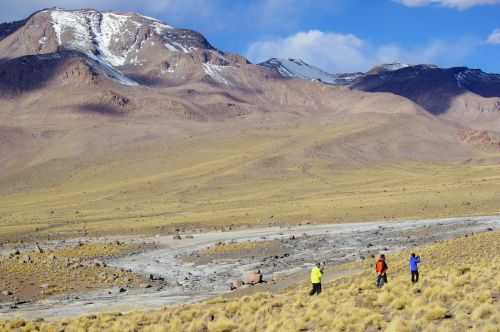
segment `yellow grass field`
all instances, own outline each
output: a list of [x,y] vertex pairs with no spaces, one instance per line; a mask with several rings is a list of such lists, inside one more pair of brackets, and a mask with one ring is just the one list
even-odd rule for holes
[[478,331],[495,332],[500,330],[500,233],[490,232],[444,242],[418,249],[417,253],[422,256],[421,281],[415,285],[410,283],[407,262],[409,251],[388,256],[389,269],[389,284],[382,289],[377,289],[374,284],[373,261],[365,261],[353,264],[364,272],[358,275],[338,278],[324,286],[324,292],[318,297],[308,297],[308,285],[298,286],[277,294],[260,293],[235,299],[218,298],[201,304],[167,307],[158,311],[145,313],[141,312],[125,314],[104,314],[52,322],[28,322],[21,320],[0,322],[0,330],[5,331],[126,331],[147,331],[151,332],[176,331],[203,332],[258,331],[373,331],[381,330],[403,332],[408,331]]
[[[486,161],[494,156],[485,154],[483,163],[430,163],[403,161],[383,164],[340,164],[313,153],[315,147],[364,129],[351,126],[340,126],[333,128],[321,128],[314,131],[298,129],[274,133],[262,132],[238,136],[231,140],[197,139],[179,145],[178,149],[161,149],[156,146],[129,153],[121,152],[88,166],[83,156],[80,163],[59,168],[51,163],[29,169],[31,180],[29,190],[22,186],[14,191],[2,190],[0,196],[0,237],[5,240],[20,237],[57,237],[104,234],[156,233],[175,228],[201,227],[206,228],[234,225],[264,225],[282,223],[336,223],[385,219],[442,217],[496,214],[500,212],[500,165]],[[14,187],[24,181],[24,174],[2,181],[3,188]]]

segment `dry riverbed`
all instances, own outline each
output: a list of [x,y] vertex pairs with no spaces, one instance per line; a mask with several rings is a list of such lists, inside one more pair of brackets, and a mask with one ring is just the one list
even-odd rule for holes
[[[477,217],[439,220],[425,220],[328,225],[312,225],[288,227],[278,227],[194,234],[180,234],[176,236],[158,236],[151,238],[120,238],[121,246],[131,249],[114,251],[116,244],[91,243],[85,246],[105,246],[113,252],[102,256],[87,254],[85,260],[102,259],[106,267],[93,266],[88,269],[109,269],[109,273],[124,272],[117,282],[103,283],[87,276],[86,269],[72,274],[71,269],[58,270],[58,265],[47,264],[50,268],[39,274],[49,279],[41,279],[38,284],[59,275],[65,276],[54,280],[60,289],[57,294],[69,292],[70,295],[51,297],[14,306],[4,304],[12,298],[0,298],[5,303],[0,305],[0,318],[24,317],[28,319],[42,318],[47,319],[107,311],[122,311],[154,309],[164,305],[195,302],[218,295],[235,295],[264,290],[278,291],[307,279],[307,271],[315,261],[321,261],[327,263],[327,278],[357,271],[348,271],[338,266],[345,262],[371,260],[379,253],[396,251],[474,233],[500,229],[500,217]],[[268,283],[252,288],[248,288],[229,293],[229,282],[243,278],[248,272],[261,270]],[[24,284],[30,284],[31,273],[17,275]],[[90,275],[98,276],[105,270],[89,271]],[[124,292],[111,291],[114,287],[127,287]],[[139,243],[155,243],[147,247],[138,248]],[[73,279],[83,283],[84,287],[74,286]],[[3,256],[2,262],[14,259]],[[65,255],[50,253],[58,258]],[[47,257],[35,258],[46,262]],[[126,279],[125,285],[119,282]]]
[[114,288],[118,291],[123,292],[130,288],[136,288],[142,286],[146,281],[143,275],[121,268],[109,267],[106,262],[114,259],[146,250],[152,247],[146,245],[128,244],[118,241],[106,243],[86,242],[79,241],[75,243],[62,241],[54,243],[26,246],[22,249],[13,247],[8,254],[0,255],[0,303],[14,311],[20,305],[70,293],[75,294],[83,293],[99,289],[107,289]]

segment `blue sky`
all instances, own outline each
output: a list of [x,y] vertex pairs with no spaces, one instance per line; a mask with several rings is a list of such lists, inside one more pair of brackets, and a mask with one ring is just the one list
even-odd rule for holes
[[366,70],[377,63],[399,61],[407,63],[433,63],[444,66],[466,65],[492,72],[500,72],[500,18],[500,0],[295,0],[74,0],[19,0],[0,2],[0,20],[9,21],[21,18],[38,9],[55,6],[71,9],[84,7],[104,10],[135,11],[158,18],[175,26],[194,29],[204,34],[213,45],[225,51],[235,52],[245,55],[255,62],[272,57],[297,57],[331,72]]

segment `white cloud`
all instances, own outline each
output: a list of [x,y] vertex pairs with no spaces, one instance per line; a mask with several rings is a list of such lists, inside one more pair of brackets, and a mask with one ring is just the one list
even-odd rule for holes
[[455,8],[460,10],[464,10],[473,7],[483,5],[490,5],[499,4],[500,0],[393,0],[409,7],[419,7],[431,5],[438,5],[446,7]]
[[490,35],[487,40],[487,43],[492,44],[500,44],[500,29],[495,29]]
[[461,65],[466,57],[472,53],[479,43],[473,40],[459,40],[451,42],[438,40],[432,41],[419,47],[406,48],[396,44],[373,45],[352,34],[341,34],[333,32],[324,32],[316,30],[301,32],[288,37],[254,42],[249,46],[246,56],[254,62],[261,62],[273,57],[284,58],[299,58],[311,64],[331,72],[365,71],[375,65],[382,63],[400,62],[412,64],[431,63],[446,66]]
[[255,42],[250,45],[247,54],[249,58],[256,62],[264,61],[272,57],[285,58],[300,58],[307,62],[329,70],[354,70],[361,67],[365,64],[364,46],[363,41],[353,35],[348,35],[333,33],[326,33],[316,30],[312,30],[307,32],[301,32],[286,38]]

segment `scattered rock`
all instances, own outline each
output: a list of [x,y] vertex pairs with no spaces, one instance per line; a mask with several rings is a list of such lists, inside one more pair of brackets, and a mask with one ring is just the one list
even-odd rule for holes
[[164,278],[160,276],[156,276],[152,274],[150,274],[149,277],[150,280],[153,281],[165,281],[165,279]]
[[246,275],[244,279],[244,283],[250,285],[255,285],[263,282],[263,276],[261,272],[259,271],[255,272],[251,272]]
[[10,296],[14,294],[10,291],[6,290],[7,291],[2,291],[1,295],[2,294],[4,296]]
[[241,280],[233,280],[235,281],[231,281],[229,285],[231,291],[241,288],[244,284],[245,283]]
[[140,288],[147,289],[152,288],[152,285],[150,284],[142,284],[141,283]]
[[182,237],[181,236],[177,234],[178,235],[174,235],[173,238],[173,240],[182,240]]
[[92,264],[93,266],[98,267],[107,267],[106,263],[105,263],[102,261],[98,260],[94,260]]

